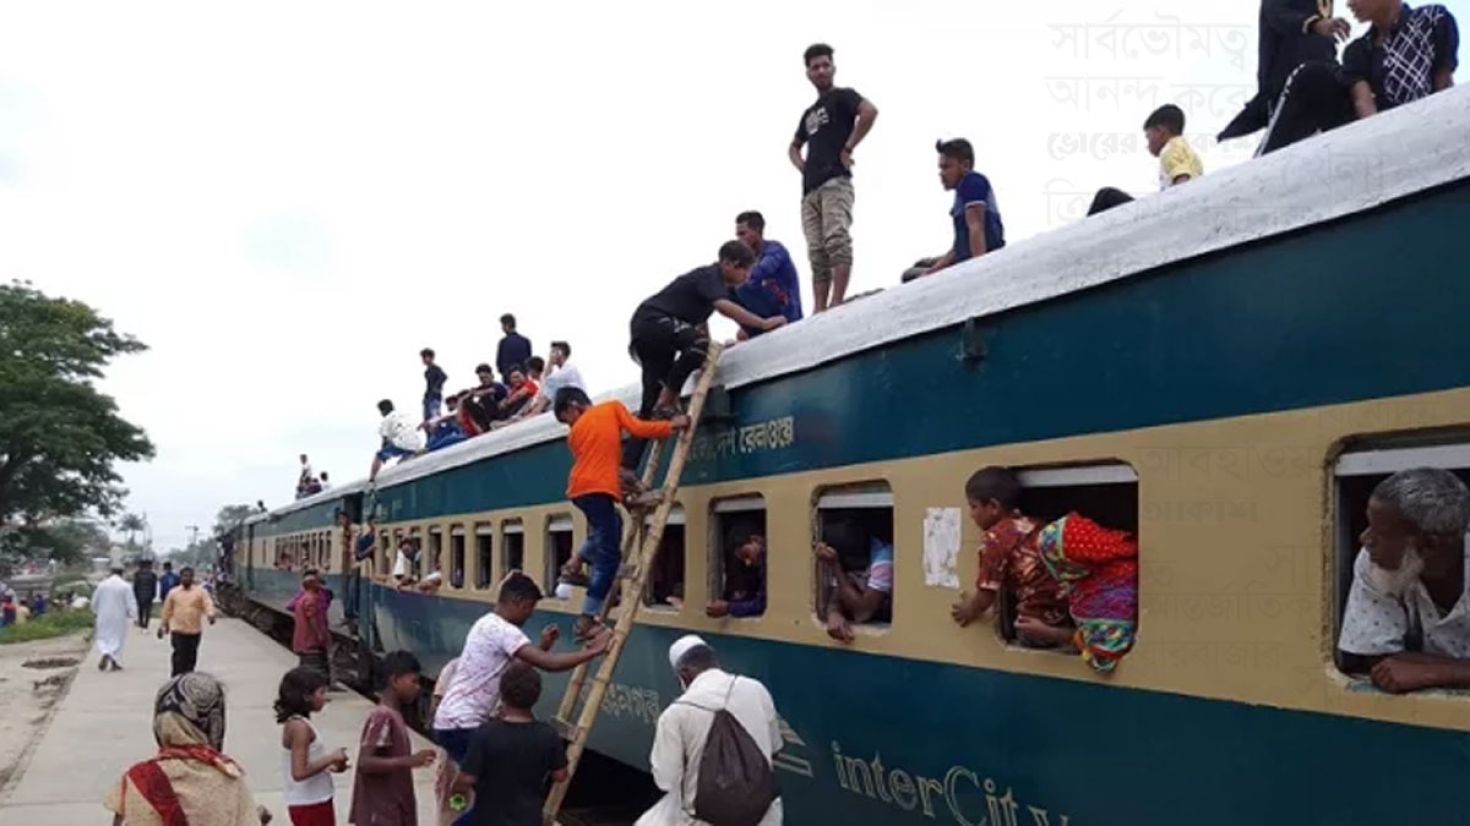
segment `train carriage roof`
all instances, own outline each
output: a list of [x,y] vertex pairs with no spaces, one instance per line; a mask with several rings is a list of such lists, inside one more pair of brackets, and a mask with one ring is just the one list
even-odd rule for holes
[[[903,339],[1114,282],[1171,264],[1329,222],[1470,177],[1470,89],[1457,87],[1270,154],[1030,238],[930,277],[856,301],[745,343],[729,351],[720,362],[719,382],[729,389],[804,370]],[[383,470],[377,484],[388,487],[565,436],[566,428],[547,414]],[[272,512],[278,516],[368,489],[367,481],[361,480],[292,503]],[[634,385],[603,395],[636,407],[640,391]]]

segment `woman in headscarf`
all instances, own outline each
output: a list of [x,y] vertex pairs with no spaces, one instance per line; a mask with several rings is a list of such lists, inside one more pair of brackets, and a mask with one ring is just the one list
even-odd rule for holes
[[[1036,540],[1039,554],[1049,573],[1061,583],[1076,629],[1070,633],[1072,643],[1095,671],[1106,674],[1112,671],[1118,662],[1133,646],[1138,621],[1138,587],[1137,540],[1128,532],[1105,528],[1075,512],[1043,527]],[[1020,620],[1017,633],[1025,633]]]
[[257,807],[244,781],[244,770],[221,751],[225,732],[225,695],[217,679],[202,672],[190,672],[171,679],[157,694],[153,729],[160,751],[153,757],[132,766],[112,789],[105,804],[115,815],[114,823],[135,826],[254,826],[269,822],[271,816],[262,808]]

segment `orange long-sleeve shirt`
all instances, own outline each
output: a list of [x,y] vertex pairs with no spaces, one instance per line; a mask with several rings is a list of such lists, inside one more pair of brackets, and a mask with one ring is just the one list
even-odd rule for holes
[[621,463],[622,435],[624,431],[641,438],[667,438],[673,431],[668,421],[644,421],[633,416],[621,402],[609,401],[595,405],[584,412],[568,434],[568,443],[574,458],[574,464],[569,476],[567,494],[569,498],[595,493],[603,493],[618,499],[621,494],[619,472]]

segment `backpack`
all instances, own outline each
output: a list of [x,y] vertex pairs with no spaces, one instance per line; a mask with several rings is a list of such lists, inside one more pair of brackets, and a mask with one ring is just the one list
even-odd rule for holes
[[[727,708],[709,709],[680,699],[676,702],[713,712],[713,717],[700,763],[692,816],[713,826],[756,826],[780,793],[772,766],[746,729]],[[725,700],[726,706],[738,678],[733,676]]]

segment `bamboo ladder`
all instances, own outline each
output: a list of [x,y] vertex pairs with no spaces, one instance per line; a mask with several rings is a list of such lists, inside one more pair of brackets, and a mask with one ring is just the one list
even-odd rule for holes
[[[677,434],[667,473],[649,524],[645,525],[646,508],[637,508],[631,511],[622,546],[622,559],[634,565],[627,575],[621,577],[621,608],[608,650],[602,658],[575,723],[571,723],[584,687],[590,663],[583,663],[574,670],[553,723],[569,742],[567,753],[567,778],[553,786],[543,808],[543,823],[553,825],[575,773],[626,641],[637,616],[668,520],[674,507],[680,480],[723,346],[712,341],[689,403],[690,427]],[[651,487],[666,439],[654,443],[642,475],[644,488]],[[607,600],[597,620],[601,623],[607,616],[612,600]],[[638,550],[636,558],[628,556],[635,546]]]

